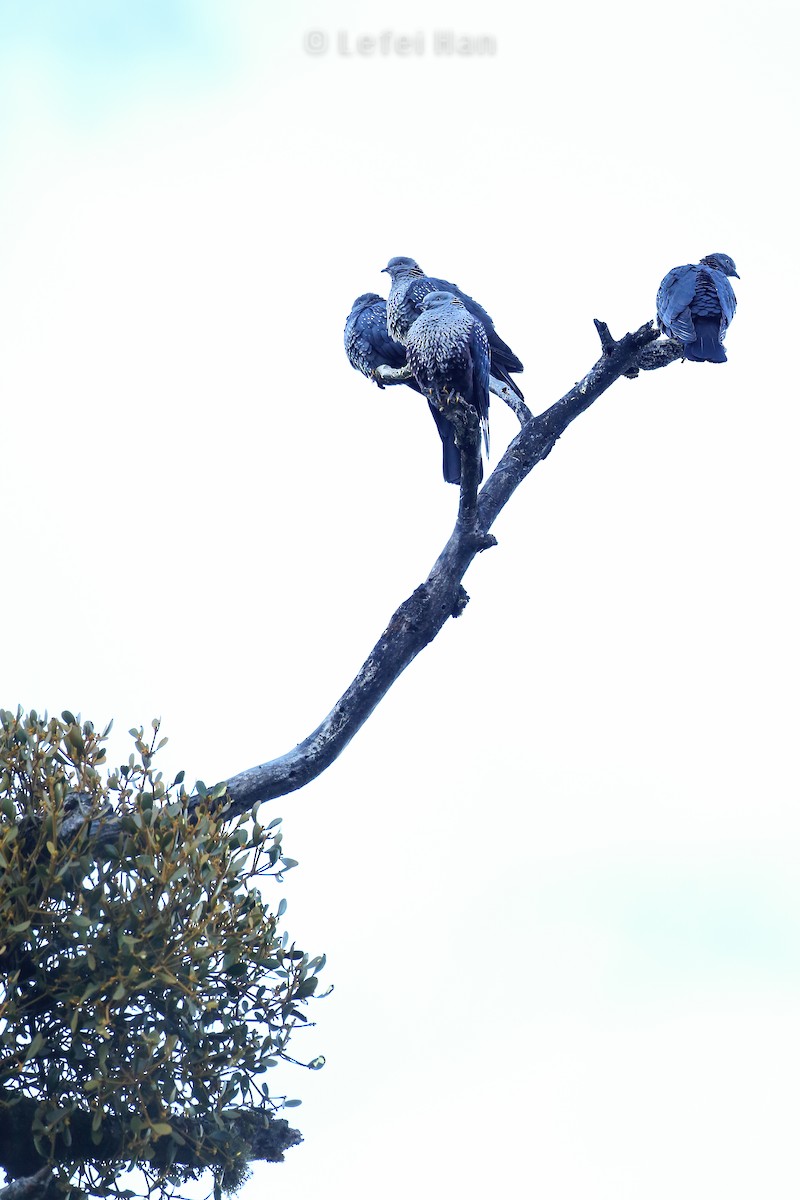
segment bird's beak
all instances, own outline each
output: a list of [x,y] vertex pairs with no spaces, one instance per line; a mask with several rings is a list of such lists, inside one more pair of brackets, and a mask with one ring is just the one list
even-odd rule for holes
[[387,265],[387,267],[382,269],[380,273],[389,273],[389,269]]
[[734,271],[733,276],[738,279],[740,279],[740,277],[737,272]]

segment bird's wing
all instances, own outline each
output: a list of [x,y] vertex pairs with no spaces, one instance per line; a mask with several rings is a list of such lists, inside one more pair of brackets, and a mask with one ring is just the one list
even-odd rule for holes
[[[406,366],[406,349],[390,337],[386,324],[386,302],[379,300],[360,312],[355,318],[349,317],[344,329],[344,342],[346,353],[351,365],[383,389],[384,385],[373,373],[378,366],[387,366],[396,369]],[[416,392],[420,390],[414,378],[403,381]]]
[[484,328],[493,328],[493,323],[490,316],[482,306],[470,296],[462,291],[457,285],[442,279],[429,277],[429,282],[435,286],[436,290],[448,291],[457,296],[468,311],[481,322]]
[[424,296],[436,290],[440,290],[436,286],[436,282],[426,277],[412,280],[405,292],[404,299],[404,304],[407,309],[413,308],[418,315],[421,311],[421,306]]
[[480,304],[454,284],[441,279],[431,278],[430,282],[440,290],[451,291],[461,300],[468,312],[480,322],[486,332],[496,376],[509,385],[514,392],[522,399],[522,394],[518,387],[509,377],[509,372],[520,372],[524,369],[522,362],[498,335],[491,317]]
[[386,321],[386,307],[384,303],[382,306],[374,305],[365,316],[367,317],[367,336],[380,363],[395,368],[406,366],[406,355],[405,348],[389,336]]
[[470,351],[473,364],[474,396],[479,415],[487,459],[490,451],[489,433],[489,385],[491,366],[491,359],[489,345],[485,330],[480,322],[473,320],[470,336]]
[[374,351],[362,328],[363,313],[352,322],[349,318],[344,331],[344,346],[349,361],[352,367],[369,377],[374,366]]
[[711,274],[716,288],[720,303],[722,318],[720,325],[720,339],[721,341],[736,311],[736,297],[728,277],[720,271],[712,270]]
[[693,265],[687,265],[672,269],[664,278],[659,288],[657,299],[657,311],[660,323],[667,332],[685,341],[694,340],[694,329],[691,318],[690,306],[695,294],[697,270]]

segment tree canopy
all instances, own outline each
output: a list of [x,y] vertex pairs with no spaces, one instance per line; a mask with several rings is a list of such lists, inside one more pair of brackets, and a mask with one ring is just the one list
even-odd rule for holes
[[[54,1165],[58,1189],[106,1197],[129,1167],[142,1168],[149,1185],[173,1186],[211,1167],[219,1184],[234,1186],[252,1158],[282,1159],[283,1150],[301,1139],[277,1113],[283,1101],[271,1097],[266,1081],[271,1067],[288,1058],[287,1045],[317,987],[325,956],[311,958],[279,928],[286,901],[274,905],[261,892],[295,864],[283,851],[279,817],[265,827],[248,814],[230,820],[225,785],[195,784],[191,806],[181,773],[167,786],[154,762],[165,741],[155,720],[151,732],[131,730],[136,750],[119,770],[105,771],[105,736],[67,711],[59,718],[3,710],[0,722],[0,1162],[11,1176],[32,1176],[45,1163]],[[95,836],[113,811],[113,837]]]

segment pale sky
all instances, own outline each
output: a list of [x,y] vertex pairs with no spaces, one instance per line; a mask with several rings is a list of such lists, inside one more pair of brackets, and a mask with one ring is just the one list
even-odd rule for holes
[[[342,350],[342,325],[356,294],[387,289],[386,260],[405,253],[479,298],[526,367],[520,382],[534,412],[557,400],[597,359],[596,315],[617,335],[653,317],[658,283],[669,268],[719,250],[734,256],[741,277],[726,366],[682,363],[616,386],[574,424],[516,495],[494,528],[499,541],[468,572],[469,607],[415,662],[337,763],[309,788],[269,805],[299,866],[286,878],[286,929],[311,954],[326,952],[333,995],[308,1011],[317,1026],[293,1042],[297,1058],[327,1057],[320,1073],[286,1068],[271,1087],[304,1101],[288,1115],[306,1138],[282,1166],[259,1166],[243,1200],[270,1194],[299,1200],[507,1195],[564,1200],[744,1200],[798,1196],[797,1079],[800,1069],[800,790],[797,783],[798,407],[792,319],[796,300],[796,8],[788,3],[514,5],[308,3],[273,15],[259,2],[0,0],[0,367],[5,651],[0,702],[115,722],[110,760],[128,757],[127,729],[158,716],[170,741],[163,766],[210,783],[284,752],[310,733],[348,684],[399,603],[423,580],[453,526],[458,492],[441,481],[439,443],[423,402],[408,389],[379,390],[350,369]],[[438,33],[493,41],[494,52],[458,57],[434,52]],[[493,462],[515,431],[511,414],[492,403]],[[357,53],[358,37],[381,37],[372,55]]]

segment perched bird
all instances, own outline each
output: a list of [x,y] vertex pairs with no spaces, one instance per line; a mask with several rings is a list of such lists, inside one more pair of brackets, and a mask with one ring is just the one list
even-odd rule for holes
[[670,337],[684,344],[686,358],[693,361],[726,362],[726,354],[722,342],[736,309],[736,298],[728,277],[739,278],[734,262],[728,255],[717,253],[703,257],[699,264],[674,267],[662,280],[657,297],[657,315],[659,328]]
[[408,331],[406,345],[408,360],[417,383],[433,405],[468,404],[477,410],[487,452],[489,443],[488,428],[490,361],[489,343],[483,324],[471,314],[459,297],[444,289],[424,294],[421,303],[421,312]]
[[[386,317],[386,300],[374,293],[367,293],[360,296],[354,301],[344,329],[344,343],[347,356],[353,367],[382,387],[385,385],[374,374],[376,368],[384,365],[397,369],[406,366],[406,348],[389,336]],[[417,387],[412,379],[409,386]]]
[[491,373],[495,378],[508,385],[519,398],[523,399],[522,393],[509,374],[523,371],[523,364],[506,343],[498,336],[491,318],[483,307],[453,284],[438,278],[426,276],[415,260],[407,257],[394,257],[383,270],[391,276],[392,284],[387,304],[388,330],[395,341],[406,342],[410,328],[421,312],[424,295],[436,291],[444,291],[455,295],[470,314],[482,325],[487,337],[491,356]]
[[[376,368],[383,365],[398,369],[406,366],[406,348],[389,336],[386,318],[386,301],[377,294],[368,293],[358,297],[354,302],[344,328],[344,344],[350,365],[383,388],[383,384],[374,373]],[[453,425],[434,403],[429,400],[429,407],[442,442],[443,458],[443,474],[446,482],[459,484],[461,477],[461,456],[455,441],[455,431]],[[412,376],[405,383],[418,393],[422,389]]]

